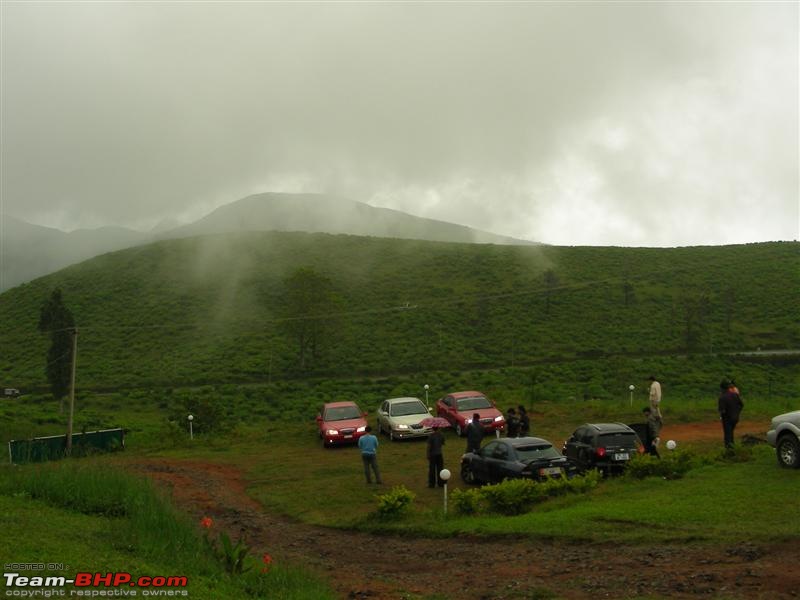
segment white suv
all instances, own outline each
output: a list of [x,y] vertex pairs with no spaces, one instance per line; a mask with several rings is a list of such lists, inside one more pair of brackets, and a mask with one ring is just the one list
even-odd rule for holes
[[767,441],[775,448],[778,462],[782,467],[791,468],[800,468],[800,410],[776,416],[772,419],[771,428],[767,433]]

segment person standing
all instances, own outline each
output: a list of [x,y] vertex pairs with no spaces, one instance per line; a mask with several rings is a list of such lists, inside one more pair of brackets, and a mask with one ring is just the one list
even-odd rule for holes
[[519,426],[518,433],[519,437],[525,437],[529,435],[530,431],[530,420],[527,412],[524,406],[518,405],[517,409],[518,411]]
[[718,408],[723,430],[724,442],[725,448],[732,448],[734,444],[734,431],[739,419],[743,407],[743,403],[736,387],[731,381],[723,380],[720,384],[720,395],[718,401]]
[[444,468],[443,455],[443,447],[445,443],[445,439],[437,425],[434,425],[433,432],[429,435],[427,443],[427,455],[429,467],[428,472],[428,487],[432,488],[438,485],[443,487],[444,483],[440,478],[440,471]]
[[358,442],[358,446],[360,450],[367,484],[371,484],[371,469],[374,473],[375,479],[377,484],[382,484],[381,477],[377,461],[377,456],[378,440],[376,436],[371,433],[372,429],[370,425],[366,425],[366,434],[359,438]]
[[647,420],[647,438],[645,441],[645,451],[650,454],[659,458],[660,458],[658,447],[660,443],[660,432],[662,428],[662,421],[661,417],[655,414],[650,407],[646,407],[642,410]]
[[485,433],[483,427],[480,422],[480,416],[478,413],[474,413],[470,422],[466,430],[467,444],[466,453],[477,452],[480,448]]
[[507,410],[506,417],[507,437],[518,437],[519,433],[519,420],[515,409],[512,407]]
[[660,410],[660,405],[662,398],[662,392],[660,383],[656,379],[655,375],[651,375],[649,378],[650,382],[649,391],[649,400],[651,411],[660,418],[662,418],[662,414]]

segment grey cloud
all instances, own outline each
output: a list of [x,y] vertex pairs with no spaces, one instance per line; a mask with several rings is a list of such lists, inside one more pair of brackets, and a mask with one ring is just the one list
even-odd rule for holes
[[[3,4],[3,211],[47,225],[154,224],[163,217],[192,217],[248,194],[265,191],[321,191],[516,236],[560,243],[672,244],[729,242],[724,229],[708,230],[707,221],[727,206],[753,239],[797,238],[797,184],[797,5],[787,4],[454,4],[92,3],[46,4]],[[759,203],[769,205],[776,219],[752,219]]]

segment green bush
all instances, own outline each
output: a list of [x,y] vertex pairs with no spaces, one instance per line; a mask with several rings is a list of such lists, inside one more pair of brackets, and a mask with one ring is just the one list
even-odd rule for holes
[[592,471],[568,480],[560,478],[538,482],[528,479],[510,479],[498,484],[464,491],[456,489],[451,496],[456,513],[464,515],[473,515],[485,512],[492,512],[507,515],[516,515],[528,512],[537,504],[549,498],[573,493],[578,494],[586,493],[595,488],[602,479],[600,471]]
[[508,515],[522,514],[529,511],[535,503],[542,501],[547,497],[547,492],[544,486],[528,479],[511,479],[498,484],[487,486],[481,489],[481,493],[487,504],[490,511]]
[[381,517],[391,519],[399,518],[408,511],[416,495],[404,486],[394,486],[390,492],[377,496],[378,502],[377,514]]
[[206,387],[198,394],[193,394],[188,397],[183,397],[179,405],[174,408],[168,420],[178,424],[179,430],[188,425],[187,417],[190,413],[194,418],[192,423],[194,435],[200,435],[207,433],[216,433],[229,431],[233,425],[233,421],[223,401]]
[[663,477],[669,479],[679,479],[696,465],[695,455],[686,451],[673,451],[665,454],[660,458],[647,454],[637,456],[632,459],[626,469],[626,475],[631,478],[640,479],[653,476]]
[[594,470],[573,478],[569,480],[569,490],[571,493],[580,494],[587,493],[595,488],[603,478],[601,474],[598,470]]
[[482,512],[483,508],[483,498],[480,489],[455,489],[451,495],[451,502],[454,509],[457,514],[466,515],[473,515]]

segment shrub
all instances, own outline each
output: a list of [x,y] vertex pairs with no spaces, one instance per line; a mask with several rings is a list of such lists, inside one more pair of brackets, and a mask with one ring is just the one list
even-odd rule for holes
[[192,414],[194,418],[193,423],[193,431],[195,435],[206,433],[216,433],[228,431],[233,427],[232,420],[225,407],[224,403],[217,397],[203,393],[187,397],[183,397],[181,403],[174,408],[169,418],[170,421],[177,423],[179,427],[186,424],[188,415]]
[[577,476],[569,480],[568,490],[572,493],[579,494],[587,493],[596,487],[603,478],[599,470],[592,470],[580,476]]
[[550,479],[543,482],[537,482],[527,479],[511,479],[495,485],[490,485],[479,489],[455,490],[451,496],[456,512],[463,515],[473,515],[486,511],[509,515],[516,515],[528,512],[537,504],[549,498],[573,493],[577,494],[586,493],[595,488],[602,479],[600,471],[592,471],[583,475],[568,479]]
[[636,479],[641,479],[652,476],[657,476],[669,479],[678,479],[695,466],[694,454],[686,451],[674,451],[663,455],[661,459],[648,454],[637,456],[629,463],[626,469],[626,475]]
[[416,495],[404,486],[394,486],[390,492],[377,496],[378,502],[377,512],[380,517],[392,519],[400,517],[408,511]]
[[451,502],[456,513],[463,515],[473,515],[482,512],[484,502],[480,489],[469,489],[465,490],[459,489],[455,489],[451,495]]
[[534,504],[546,498],[546,491],[543,486],[527,479],[511,479],[498,484],[487,486],[481,489],[481,493],[487,504],[490,511],[508,515],[514,515],[521,514],[530,510]]

